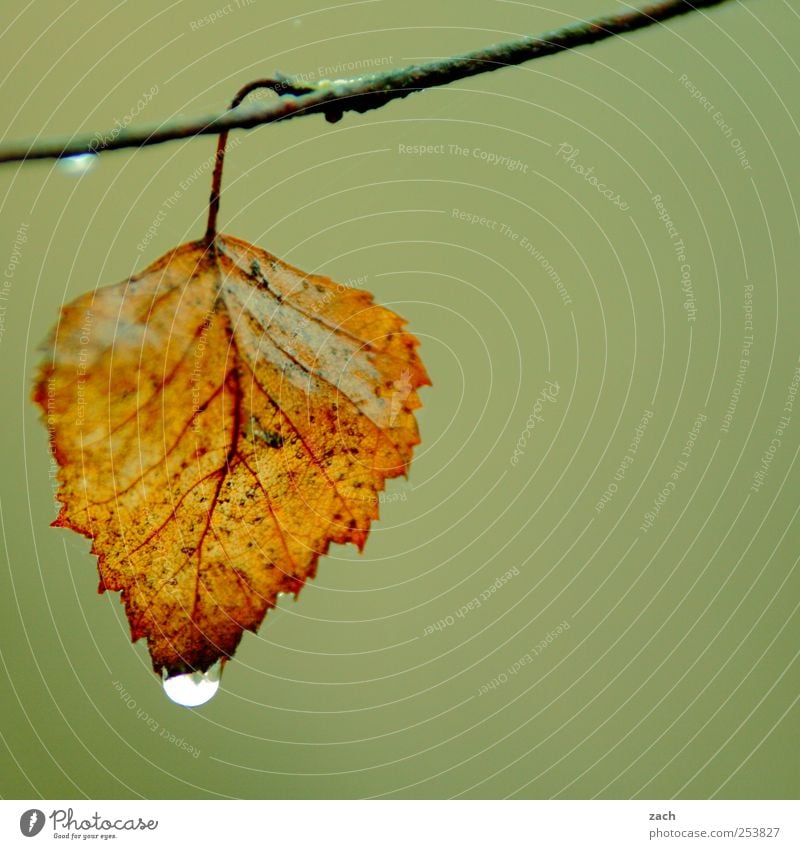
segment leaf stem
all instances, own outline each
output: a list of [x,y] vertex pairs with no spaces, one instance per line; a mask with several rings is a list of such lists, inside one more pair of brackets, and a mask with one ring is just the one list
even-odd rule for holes
[[[216,237],[216,226],[220,202],[221,182],[229,130],[225,128],[218,137],[214,171],[212,179],[207,226],[204,240],[207,245],[211,245]],[[280,75],[275,77],[256,80],[245,85],[238,91],[231,102],[229,110],[235,110],[252,91],[262,88],[268,88],[280,94],[291,94],[296,95],[310,92],[314,90],[313,86],[295,83]]]

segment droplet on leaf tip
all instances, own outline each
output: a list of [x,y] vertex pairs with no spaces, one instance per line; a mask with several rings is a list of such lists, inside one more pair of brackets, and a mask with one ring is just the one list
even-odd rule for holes
[[71,176],[79,177],[91,170],[96,165],[97,155],[90,153],[86,153],[65,157],[58,160],[57,165],[60,171]]
[[206,703],[215,695],[219,688],[221,676],[221,661],[218,661],[204,673],[197,671],[190,673],[164,678],[163,683],[164,690],[169,699],[179,705],[186,707],[197,707]]

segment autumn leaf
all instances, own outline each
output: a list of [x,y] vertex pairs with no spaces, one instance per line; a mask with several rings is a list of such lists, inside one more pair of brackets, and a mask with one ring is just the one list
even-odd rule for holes
[[298,593],[332,542],[364,545],[385,480],[407,472],[419,436],[413,412],[420,404],[416,389],[430,382],[416,351],[417,338],[403,331],[404,319],[373,302],[371,294],[298,270],[259,248],[229,235],[179,246],[130,280],[83,295],[64,308],[37,378],[34,397],[43,412],[59,469],[60,512],[54,524],[91,537],[100,575],[100,590],[121,591],[134,642],[146,636],[155,671],[173,675],[205,669],[234,652],[245,629],[256,630],[280,593]]

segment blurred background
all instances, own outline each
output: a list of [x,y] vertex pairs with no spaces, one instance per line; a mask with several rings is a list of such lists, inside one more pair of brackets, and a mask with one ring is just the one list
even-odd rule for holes
[[[87,539],[49,526],[57,511],[47,433],[28,397],[41,343],[63,303],[97,286],[118,282],[204,230],[214,139],[210,137],[103,155],[92,163],[35,163],[0,167],[0,345],[3,407],[0,600],[1,720],[0,794],[6,798],[260,798],[319,797],[796,798],[800,788],[798,678],[800,381],[797,50],[800,22],[795,4],[743,0],[622,38],[420,94],[332,125],[317,116],[231,135],[220,213],[220,229],[257,244],[301,268],[363,287],[408,319],[433,382],[418,416],[422,437],[408,480],[391,481],[364,553],[335,545],[296,602],[285,598],[256,634],[246,634],[214,700],[192,711],[167,700],[142,643],[133,645],[117,594],[97,595],[96,561]],[[241,0],[111,2],[34,0],[6,21],[2,38],[4,139],[90,132],[220,111],[242,84],[277,70],[311,79],[348,77],[462,51],[616,9],[613,0],[568,0],[555,9],[526,2]]]

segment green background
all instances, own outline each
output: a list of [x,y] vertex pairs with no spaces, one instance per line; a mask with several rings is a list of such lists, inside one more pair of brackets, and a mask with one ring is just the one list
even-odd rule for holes
[[[87,539],[48,527],[55,514],[47,436],[28,397],[39,348],[63,301],[133,273],[173,246],[202,234],[213,138],[104,155],[82,178],[48,162],[1,168],[3,297],[2,569],[0,573],[1,724],[0,793],[6,797],[282,797],[785,798],[798,795],[798,598],[800,401],[796,404],[760,490],[750,488],[777,427],[798,363],[798,50],[800,22],[795,4],[745,0],[599,45],[421,94],[331,126],[318,116],[232,136],[219,224],[302,268],[363,284],[410,321],[433,381],[418,417],[423,438],[408,481],[393,481],[364,553],[336,546],[296,602],[284,598],[256,635],[246,634],[214,700],[195,711],[168,702],[141,643],[133,646],[117,595],[96,595],[97,574]],[[274,71],[335,78],[457,52],[609,10],[603,0],[560,3],[558,10],[521,2],[264,2],[118,2],[35,0],[8,23],[2,38],[4,138],[71,134],[218,111],[241,84]],[[677,464],[699,412],[707,417],[674,487],[646,532],[643,521]],[[633,460],[603,511],[596,509],[647,410],[653,413]],[[743,382],[736,386],[745,334],[745,285],[752,285],[753,343]],[[563,143],[579,151],[573,159],[625,202],[616,206],[557,152]],[[559,394],[526,434],[526,423],[547,380],[559,382]],[[676,240],[683,239],[696,317],[685,310]],[[462,617],[456,613],[510,570],[512,577]],[[680,237],[661,222],[652,196],[660,195]],[[400,145],[443,145],[444,153],[408,154]],[[514,171],[480,158],[481,151],[520,162]],[[494,228],[459,220],[453,209],[498,222]],[[727,433],[722,421],[734,391],[739,399]],[[139,111],[136,102],[155,87],[156,95]]]

